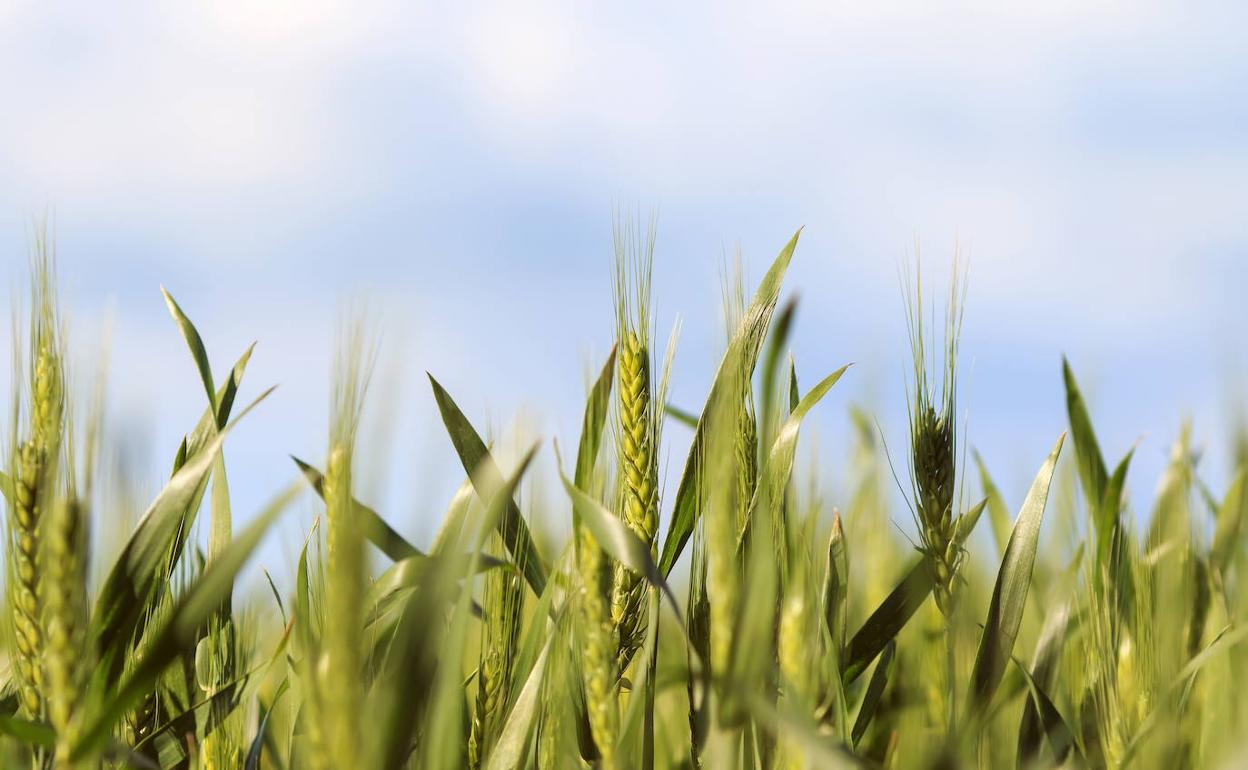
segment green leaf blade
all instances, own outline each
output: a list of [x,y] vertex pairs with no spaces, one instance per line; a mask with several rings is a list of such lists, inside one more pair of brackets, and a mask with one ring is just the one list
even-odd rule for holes
[[1017,517],[997,578],[984,629],[972,672],[968,708],[977,715],[985,710],[1001,680],[1011,656],[1024,611],[1039,539],[1040,528],[1053,474],[1065,437],[1063,433],[1037,475]]
[[[503,483],[502,475],[484,442],[448,393],[432,376],[428,375],[441,416],[465,471],[473,481],[473,486],[482,500],[490,500]],[[547,580],[547,569],[533,541],[527,525],[514,501],[508,501],[504,508],[499,526],[500,535],[536,596],[542,596]]]
[[661,574],[669,574],[691,536],[699,514],[699,495],[697,479],[701,464],[701,455],[706,439],[710,417],[715,411],[711,407],[722,397],[730,382],[742,372],[752,373],[775,308],[781,286],[801,233],[800,228],[781,251],[760,284],[720,363],[701,415],[698,419],[693,442],[682,471],[674,502],[671,522],[664,540],[659,563]]

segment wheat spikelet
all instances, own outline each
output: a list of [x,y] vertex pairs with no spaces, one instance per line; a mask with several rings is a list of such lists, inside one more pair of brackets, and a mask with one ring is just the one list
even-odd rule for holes
[[200,748],[201,770],[230,770],[243,766],[243,758],[241,749],[232,743],[228,734],[222,729],[218,728],[204,738]]
[[366,344],[366,331],[363,316],[355,316],[340,329],[337,347],[337,378],[332,391],[329,449],[322,491],[326,507],[325,574],[325,621],[314,689],[321,702],[316,705],[322,721],[317,738],[323,742],[327,766],[348,767],[359,762],[363,754],[362,709],[364,701],[363,672],[365,577],[366,568],[364,535],[353,493],[354,455],[364,401],[376,352]]
[[952,610],[955,577],[962,558],[962,550],[955,539],[956,523],[953,510],[956,479],[957,436],[955,427],[957,350],[965,288],[958,275],[958,258],[955,254],[950,294],[947,306],[940,389],[937,394],[929,385],[928,370],[933,365],[928,356],[929,339],[925,336],[921,272],[917,272],[913,296],[913,307],[908,308],[908,326],[914,372],[910,407],[910,441],[914,510],[922,548],[931,566],[936,583],[935,598],[942,613],[948,615]]
[[[561,685],[566,681],[563,665],[566,659],[566,645],[560,644],[559,649],[564,654],[548,656],[547,669],[542,684],[543,706],[540,712],[537,740],[537,767],[544,770],[562,767],[564,718],[565,701],[561,696],[566,692]],[[567,632],[567,625],[565,622],[555,633],[559,634],[558,640],[563,641]]]
[[579,532],[581,540],[578,552],[578,608],[582,619],[581,632],[583,648],[582,669],[589,723],[594,741],[598,748],[603,768],[615,767],[614,753],[619,731],[619,715],[616,694],[616,661],[617,647],[606,594],[606,579],[607,574],[604,555],[591,533],[582,526]]
[[53,505],[44,524],[45,605],[47,695],[47,713],[49,722],[56,732],[54,762],[57,769],[70,768],[69,753],[75,739],[82,678],[83,631],[86,621],[86,536],[83,512],[76,500],[60,499]]
[[[650,288],[655,234],[653,220],[644,236],[635,221],[631,227],[617,220],[615,231],[615,254],[616,266],[614,285],[618,358],[617,367],[617,453],[619,464],[619,513],[630,530],[655,553],[658,521],[658,454],[660,412],[655,406],[663,402],[674,343],[669,345],[661,380],[656,384],[652,370]],[[645,628],[643,600],[645,589],[643,578],[621,565],[614,566],[610,599],[610,611],[618,642],[618,672],[622,673],[641,644]]]
[[[711,670],[726,673],[729,664],[733,633],[740,597],[739,573],[743,567],[739,547],[749,525],[749,510],[758,482],[758,457],[759,424],[754,411],[750,365],[742,359],[725,384],[724,397],[713,405],[708,438],[702,455],[701,493],[704,509],[702,518],[705,552],[708,653]],[[745,312],[745,293],[742,263],[739,253],[730,273],[726,265],[721,275],[722,305],[727,345],[730,349]]]
[[[808,705],[814,658],[810,650],[811,608],[801,581],[794,581],[782,600],[777,638],[777,654],[780,674],[785,688],[785,698],[791,707],[804,707]],[[798,742],[781,736],[778,744],[776,767],[789,768],[800,768],[806,766],[804,754]]]
[[912,452],[915,481],[917,515],[922,528],[920,536],[933,567],[937,586],[937,601],[943,612],[947,609],[952,581],[958,556],[958,547],[954,541],[953,502],[953,489],[955,480],[954,433],[952,424],[947,414],[938,415],[933,408],[927,406],[915,417],[912,432]]
[[[654,551],[657,531],[657,459],[654,451],[648,351],[635,332],[627,332],[621,340],[619,361],[620,459],[622,478],[622,514],[625,522],[634,533]],[[615,568],[611,601],[611,616],[620,638],[620,667],[622,671],[640,643],[644,625],[641,603],[645,588],[639,575],[617,564]]]
[[350,455],[346,444],[338,442],[331,449],[325,476],[324,491],[327,505],[326,580],[327,616],[333,620],[326,625],[321,677],[321,693],[335,704],[325,712],[329,718],[325,730],[328,754],[334,766],[348,766],[360,757],[359,709],[361,702],[359,680],[361,670],[359,656],[361,642],[360,625],[355,619],[363,598],[362,575],[363,544],[358,527],[352,516]]
[[743,534],[746,528],[749,510],[758,482],[757,444],[758,440],[757,421],[753,407],[753,400],[747,387],[745,400],[738,414],[738,431],[735,438],[734,451],[737,467],[735,494],[736,523],[738,531]]
[[[507,698],[512,678],[524,596],[524,585],[519,572],[495,568],[486,574],[483,601],[483,618],[477,680],[478,685],[469,740],[469,761],[473,768],[480,767],[482,760],[489,754],[508,707]],[[502,555],[501,538],[496,534],[490,538],[493,543],[490,550],[496,555]]]
[[811,607],[802,581],[794,579],[782,602],[778,635],[778,652],[780,672],[786,682],[791,696],[800,701],[804,696],[805,685],[809,684],[812,658],[809,643],[811,636]]
[[[736,512],[736,524],[739,535],[743,537],[748,525],[747,519],[758,481],[759,420],[755,411],[751,372],[743,369],[740,383],[743,393],[736,415],[737,430],[734,435],[733,446],[736,466],[733,505]],[[721,269],[722,308],[726,347],[730,347],[745,314],[746,303],[744,270],[742,256],[739,249],[731,266],[725,264]]]
[[15,484],[15,502],[11,524],[13,544],[9,551],[12,565],[10,591],[11,620],[14,630],[19,699],[22,712],[29,717],[38,717],[41,709],[42,672],[39,663],[44,640],[39,620],[39,570],[40,562],[37,533],[40,510],[40,480],[43,468],[43,458],[33,442],[27,442],[20,448]]
[[57,320],[53,298],[52,268],[44,240],[41,235],[36,242],[32,267],[33,303],[31,327],[30,410],[30,438],[18,447],[14,477],[14,501],[10,517],[10,555],[9,606],[15,641],[17,680],[20,710],[26,717],[42,717],[45,703],[45,679],[42,661],[46,635],[43,626],[43,565],[41,520],[55,486],[55,467],[63,421],[63,375],[58,345]]
[[[794,581],[781,602],[777,635],[777,653],[780,675],[784,684],[786,700],[792,705],[806,704],[807,696],[807,686],[811,677],[813,657],[809,652],[810,607],[799,581]],[[781,737],[777,752],[776,768],[805,768],[804,754],[798,742]]]

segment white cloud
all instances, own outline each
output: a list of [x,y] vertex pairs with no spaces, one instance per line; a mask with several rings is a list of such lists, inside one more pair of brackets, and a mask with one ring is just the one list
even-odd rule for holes
[[[929,253],[942,260],[957,234],[971,247],[977,322],[1002,339],[1090,338],[1147,346],[1169,328],[1200,338],[1225,325],[1225,255],[1248,249],[1248,224],[1242,216],[1248,152],[1233,105],[1245,102],[1240,18],[1187,5],[1065,2],[1001,5],[786,2],[754,7],[738,4],[611,6],[568,3],[359,4],[325,0],[257,4],[235,1],[118,12],[0,4],[0,89],[9,108],[0,124],[0,205],[23,216],[50,201],[78,227],[82,261],[104,240],[120,255],[138,243],[171,258],[158,277],[229,303],[295,377],[324,378],[317,344],[290,331],[327,314],[344,277],[361,272],[375,251],[405,256],[384,267],[387,288],[430,314],[428,358],[452,372],[478,371],[486,358],[521,363],[512,335],[537,335],[565,300],[588,285],[604,254],[562,244],[585,223],[558,219],[590,210],[605,230],[611,198],[658,204],[694,224],[665,219],[661,247],[676,271],[713,280],[718,247],[807,223],[816,251],[805,276],[820,288],[890,284],[896,262],[917,229]],[[692,317],[713,316],[715,292],[695,287],[679,309]],[[534,371],[516,390],[538,393],[555,375]],[[683,251],[666,247],[670,224],[686,245],[708,232],[707,243]],[[267,260],[282,264],[282,275],[256,278]],[[264,293],[291,298],[279,311],[264,303]],[[242,299],[232,283],[253,281]]]

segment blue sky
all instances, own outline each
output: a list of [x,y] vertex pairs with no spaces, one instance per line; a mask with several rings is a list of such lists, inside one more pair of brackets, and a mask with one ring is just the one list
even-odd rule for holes
[[[963,352],[970,441],[988,457],[1014,506],[1065,422],[1059,357],[1069,354],[1086,389],[1107,455],[1117,457],[1139,440],[1132,493],[1146,504],[1183,417],[1191,417],[1213,482],[1225,481],[1229,420],[1245,397],[1248,334],[1241,296],[1248,287],[1248,59],[1241,46],[1245,12],[1220,5],[1052,2],[1034,5],[821,3],[586,4],[277,2],[95,8],[0,1],[0,235],[5,281],[19,292],[32,218],[51,208],[74,347],[89,362],[111,318],[110,423],[145,490],[155,491],[180,436],[202,408],[195,373],[158,294],[165,284],[200,327],[219,372],[253,339],[260,341],[248,378],[250,393],[275,382],[282,387],[242,428],[227,448],[240,517],[291,478],[287,452],[318,459],[324,448],[333,332],[345,306],[365,307],[381,337],[371,453],[390,457],[362,473],[365,494],[413,537],[428,537],[459,476],[423,376],[432,371],[477,422],[505,433],[521,413],[528,435],[574,442],[586,370],[609,348],[611,219],[616,206],[659,211],[655,287],[659,329],[683,322],[672,393],[685,406],[701,402],[720,345],[719,266],[739,246],[755,279],[797,226],[806,226],[786,287],[801,298],[794,353],[807,382],[850,360],[857,365],[814,417],[811,432],[835,482],[850,402],[869,406],[896,447],[904,434],[904,325],[897,270],[917,243],[938,280],[958,242],[971,264]],[[686,436],[673,428],[668,473],[677,474]]]

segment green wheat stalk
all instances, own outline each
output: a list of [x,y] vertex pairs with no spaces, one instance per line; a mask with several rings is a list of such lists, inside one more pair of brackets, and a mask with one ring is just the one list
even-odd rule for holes
[[44,665],[46,634],[44,611],[44,517],[56,493],[56,471],[64,420],[64,377],[54,293],[54,269],[45,234],[37,232],[32,259],[33,296],[30,335],[31,361],[29,367],[30,399],[28,438],[18,447],[14,481],[14,499],[10,511],[9,577],[8,586],[10,616],[15,642],[15,666],[20,710],[27,718],[43,717],[47,692]]
[[915,515],[922,550],[931,565],[936,582],[935,599],[942,613],[947,616],[953,611],[954,581],[964,553],[955,538],[954,495],[957,480],[956,367],[966,285],[959,278],[958,258],[955,254],[951,287],[945,313],[944,345],[940,361],[939,391],[932,387],[929,370],[934,364],[928,353],[935,343],[925,330],[921,267],[916,266],[915,282],[911,293],[912,304],[907,306],[907,322],[913,370],[909,408],[910,430],[911,474]]
[[[657,448],[661,415],[654,403],[662,403],[662,393],[652,378],[650,287],[655,234],[653,221],[643,239],[639,225],[617,221],[615,228],[615,270],[614,287],[618,349],[617,376],[617,449],[620,471],[620,515],[631,531],[655,553],[658,521],[658,477]],[[617,563],[613,574],[610,611],[619,641],[619,668],[621,673],[640,644],[645,625],[643,607],[644,583],[636,573]]]

